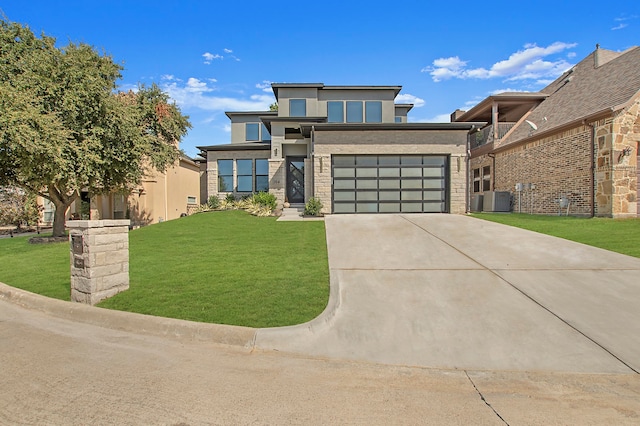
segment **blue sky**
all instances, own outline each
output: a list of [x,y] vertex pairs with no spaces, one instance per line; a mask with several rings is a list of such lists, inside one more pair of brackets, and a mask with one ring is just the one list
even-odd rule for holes
[[466,1],[436,2],[406,0],[402,2],[327,0],[316,2],[280,0],[276,1],[167,1],[163,0],[109,1],[0,0],[0,9],[8,20],[28,25],[36,32],[56,37],[61,46],[70,41],[87,43],[108,54],[125,67],[119,87],[124,90],[155,82],[169,93],[185,114],[189,115],[193,127],[180,145],[189,156],[196,156],[196,146],[230,143],[229,123],[224,111],[265,110],[275,100],[269,84],[273,82],[309,82],[331,85],[399,85],[404,87],[396,102],[415,103],[408,120],[415,122],[448,122],[450,113],[458,108],[466,110],[491,94],[504,91],[537,91],[594,50],[597,42],[602,48],[619,51],[640,44],[640,2],[552,1],[521,2],[513,1],[474,2]]

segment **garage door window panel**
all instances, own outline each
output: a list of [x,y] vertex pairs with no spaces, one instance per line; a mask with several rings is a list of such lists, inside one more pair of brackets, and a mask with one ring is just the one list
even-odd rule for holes
[[351,189],[356,189],[355,180],[342,180],[334,179],[334,187],[336,190]]
[[399,213],[400,211],[400,203],[380,203],[379,206],[379,212],[384,213]]

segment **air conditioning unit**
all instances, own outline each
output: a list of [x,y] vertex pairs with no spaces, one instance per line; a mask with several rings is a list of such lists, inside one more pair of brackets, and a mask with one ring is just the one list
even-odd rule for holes
[[488,212],[509,212],[511,209],[511,196],[510,192],[506,191],[485,191],[483,199],[483,211]]
[[471,202],[470,211],[473,212],[482,212],[483,210],[483,194],[473,194],[471,197]]

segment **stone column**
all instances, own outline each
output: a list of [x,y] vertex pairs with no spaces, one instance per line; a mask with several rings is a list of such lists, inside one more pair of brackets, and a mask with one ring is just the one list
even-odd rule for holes
[[128,242],[129,220],[82,220],[78,221],[69,221],[65,224],[69,227],[71,275],[71,301],[94,305],[101,301],[129,288],[129,246]]

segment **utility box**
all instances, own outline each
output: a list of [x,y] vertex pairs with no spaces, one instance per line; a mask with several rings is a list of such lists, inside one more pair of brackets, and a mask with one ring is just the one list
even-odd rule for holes
[[485,191],[483,199],[483,211],[488,212],[511,212],[511,196],[510,192],[506,191]]
[[473,212],[482,212],[483,210],[483,198],[484,198],[483,194],[473,194],[471,197],[471,202],[470,211]]

